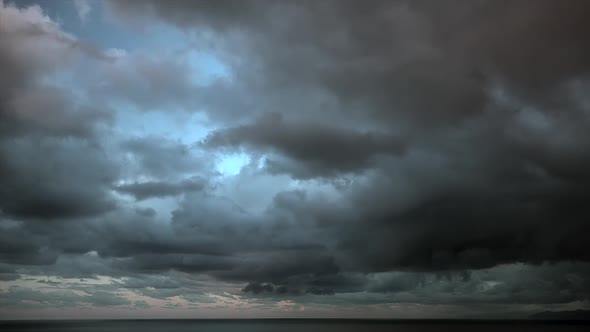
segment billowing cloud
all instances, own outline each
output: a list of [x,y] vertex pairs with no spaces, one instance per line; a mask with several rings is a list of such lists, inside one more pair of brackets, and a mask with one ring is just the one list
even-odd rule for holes
[[[264,151],[271,149],[291,159],[302,164],[304,174],[295,173],[294,176],[313,177],[320,175],[343,172],[354,172],[369,167],[372,160],[379,156],[400,154],[405,146],[394,136],[379,133],[359,132],[353,129],[349,129],[304,123],[286,124],[279,114],[272,114],[258,120],[255,124],[241,126],[217,131],[209,135],[204,142],[205,146],[216,148],[228,146],[233,147],[245,146]],[[274,172],[280,172],[282,165],[274,161],[267,161]]]
[[120,192],[131,195],[138,200],[142,200],[153,197],[175,196],[185,192],[197,191],[203,189],[204,185],[204,181],[201,179],[188,179],[178,183],[154,182],[135,183],[122,185],[115,189]]
[[345,309],[365,316],[390,313],[392,305],[409,314],[417,304],[426,316],[523,317],[536,310],[587,308],[590,292],[587,209],[590,162],[589,46],[586,40],[590,2],[517,0],[509,6],[496,1],[295,1],[111,1],[92,9],[92,21],[84,1],[76,1],[84,26],[50,17],[48,7],[0,4],[0,221],[0,316],[49,307],[123,309],[160,314],[168,310],[222,310],[257,315],[305,305],[302,315],[323,316]]

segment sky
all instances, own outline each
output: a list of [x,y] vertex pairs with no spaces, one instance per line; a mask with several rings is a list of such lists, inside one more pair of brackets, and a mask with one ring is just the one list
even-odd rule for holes
[[539,311],[589,309],[590,283],[589,209],[590,161],[590,84],[589,1],[519,0],[390,1],[152,0],[38,0],[24,1],[0,0],[0,319],[95,318],[256,318],[281,317],[414,318],[522,318]]

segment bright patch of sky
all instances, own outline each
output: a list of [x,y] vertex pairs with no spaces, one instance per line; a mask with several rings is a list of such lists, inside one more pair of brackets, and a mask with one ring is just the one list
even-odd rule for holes
[[199,51],[191,51],[189,54],[189,62],[193,71],[194,83],[201,85],[206,85],[211,83],[217,79],[231,79],[231,74],[229,69],[212,53]]
[[250,161],[250,158],[248,154],[241,152],[242,153],[227,154],[220,157],[216,167],[219,172],[224,175],[230,176],[239,174],[243,167],[247,165]]

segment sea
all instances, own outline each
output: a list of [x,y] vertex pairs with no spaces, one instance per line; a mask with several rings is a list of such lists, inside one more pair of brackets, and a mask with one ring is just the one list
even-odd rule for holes
[[289,319],[268,319],[260,320],[256,319],[240,320],[232,319],[228,320],[73,320],[61,321],[57,320],[45,321],[0,321],[0,332],[21,331],[55,332],[59,331],[72,332],[171,332],[300,332],[383,332],[387,331],[404,332],[429,332],[440,331],[463,332],[518,332],[522,331],[549,332],[566,331],[570,332],[579,331],[590,331],[590,321],[523,321],[441,320],[377,320]]

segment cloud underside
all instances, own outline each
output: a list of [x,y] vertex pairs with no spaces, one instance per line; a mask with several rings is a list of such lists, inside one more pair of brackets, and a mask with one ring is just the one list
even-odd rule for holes
[[[321,305],[400,303],[481,305],[490,304],[558,304],[588,301],[590,290],[588,188],[590,184],[590,99],[589,95],[590,47],[586,40],[590,2],[514,0],[509,7],[497,1],[366,1],[112,1],[104,8],[113,18],[148,27],[162,23],[191,37],[196,31],[213,37],[215,54],[229,69],[232,76],[197,85],[189,75],[189,64],[162,52],[147,56],[100,49],[65,32],[38,7],[19,8],[1,3],[0,9],[0,94],[0,281],[18,283],[22,276],[77,278],[110,277],[112,282],[87,292],[39,293],[23,286],[4,291],[0,306],[9,307],[35,302],[47,305],[80,304],[149,307],[148,302],[134,302],[116,293],[126,289],[156,299],[184,296],[187,301],[205,301],[212,284],[251,300],[276,301],[283,299]],[[212,129],[191,143],[157,134],[129,135],[122,116],[127,109],[174,118],[174,114],[203,113]],[[250,161],[234,176],[221,175],[214,166],[220,155],[247,154]],[[60,74],[77,80],[74,88],[60,84]]]

